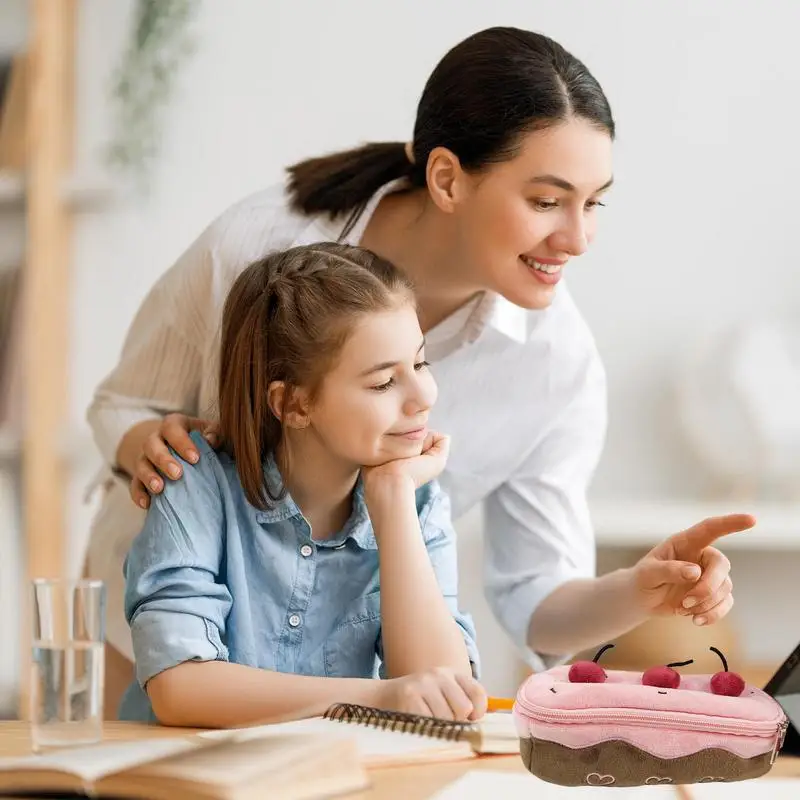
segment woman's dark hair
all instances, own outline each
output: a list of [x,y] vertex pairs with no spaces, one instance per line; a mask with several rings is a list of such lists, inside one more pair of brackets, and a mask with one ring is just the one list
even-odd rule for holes
[[[223,307],[218,398],[220,431],[224,446],[232,455],[247,499],[253,506],[264,509],[280,496],[265,486],[263,464],[269,454],[275,455],[283,436],[283,425],[268,404],[268,388],[273,381],[282,381],[287,404],[295,387],[308,388],[312,402],[327,372],[331,369],[353,329],[365,314],[383,311],[414,302],[411,283],[403,273],[386,260],[365,249],[336,243],[319,243],[277,252],[249,265],[235,280]],[[290,466],[285,460],[280,465],[284,478]]]
[[424,187],[428,155],[437,145],[451,149],[465,169],[473,172],[515,156],[522,135],[556,125],[574,116],[586,120],[614,138],[615,127],[609,103],[599,84],[583,64],[552,39],[540,34],[510,27],[493,27],[474,34],[449,50],[430,75],[419,102],[413,136],[413,159],[409,160],[403,142],[369,143],[354,149],[302,161],[289,168],[289,189],[294,209],[306,214],[325,212],[332,216],[353,211],[347,231],[372,195],[384,184],[394,179],[407,178],[411,187]]

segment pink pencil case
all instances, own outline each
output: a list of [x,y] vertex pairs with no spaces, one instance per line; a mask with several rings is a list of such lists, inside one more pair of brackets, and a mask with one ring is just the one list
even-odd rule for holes
[[545,781],[566,786],[590,785],[616,787],[739,781],[767,774],[782,746],[788,721],[782,708],[773,698],[725,669],[717,674],[680,674],[672,667],[692,662],[655,668],[644,673],[600,668],[596,661],[556,667],[530,677],[519,688],[513,710],[523,761],[530,772]]

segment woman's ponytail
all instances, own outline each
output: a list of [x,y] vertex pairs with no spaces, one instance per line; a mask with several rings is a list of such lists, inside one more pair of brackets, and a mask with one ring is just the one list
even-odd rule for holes
[[408,159],[405,142],[384,142],[380,143],[369,143],[354,149],[305,160],[288,168],[289,178],[288,188],[293,208],[306,215],[326,213],[333,217],[360,209],[385,184],[395,179],[408,178],[413,185],[417,176],[414,164]]

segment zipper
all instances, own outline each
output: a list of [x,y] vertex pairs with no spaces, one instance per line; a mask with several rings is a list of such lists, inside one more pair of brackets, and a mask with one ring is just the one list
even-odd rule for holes
[[770,765],[774,764],[779,752],[783,745],[785,738],[787,729],[789,724],[788,719],[784,719],[778,726],[778,731],[770,758]]
[[609,709],[566,711],[556,710],[532,705],[523,698],[518,698],[519,705],[533,716],[535,720],[547,723],[578,724],[587,722],[598,723],[622,723],[663,728],[678,728],[700,732],[708,731],[736,735],[769,735],[777,732],[775,750],[779,749],[778,741],[785,732],[785,722],[765,721],[754,721],[745,726],[738,722],[729,722],[722,718],[704,718],[700,721],[698,715],[682,712],[652,712],[645,714],[633,711],[616,711]]

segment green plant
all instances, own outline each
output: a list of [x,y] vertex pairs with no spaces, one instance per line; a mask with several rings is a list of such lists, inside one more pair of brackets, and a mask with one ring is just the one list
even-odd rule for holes
[[106,153],[111,165],[131,173],[140,184],[147,184],[152,166],[160,151],[164,113],[172,97],[176,78],[182,63],[195,51],[188,28],[192,17],[199,9],[199,0],[137,0],[131,39],[114,76],[112,94],[116,112],[114,132]]

